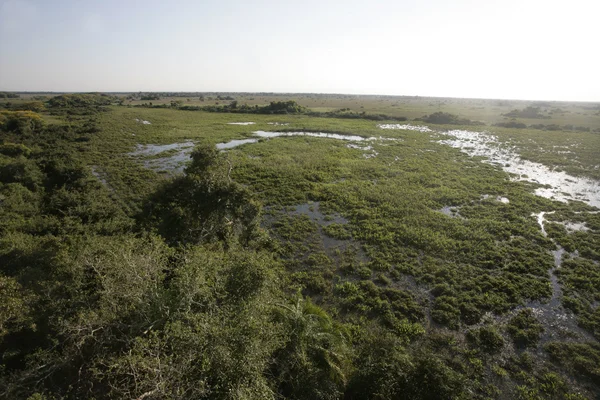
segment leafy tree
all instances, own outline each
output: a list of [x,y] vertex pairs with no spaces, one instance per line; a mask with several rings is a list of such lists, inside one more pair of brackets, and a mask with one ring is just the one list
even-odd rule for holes
[[260,206],[252,197],[250,192],[230,178],[232,166],[225,154],[219,152],[212,146],[199,146],[192,154],[192,163],[186,170],[185,176],[177,178],[163,186],[147,203],[142,217],[152,225],[157,227],[159,233],[171,243],[198,243],[216,241],[228,243],[235,241],[246,244],[257,235]]

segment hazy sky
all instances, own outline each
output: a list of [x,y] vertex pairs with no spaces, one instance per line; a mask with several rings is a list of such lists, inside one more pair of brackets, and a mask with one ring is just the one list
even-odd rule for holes
[[313,92],[600,101],[600,0],[361,0],[197,0],[193,1],[117,0],[0,0],[0,90],[38,91],[240,91]]

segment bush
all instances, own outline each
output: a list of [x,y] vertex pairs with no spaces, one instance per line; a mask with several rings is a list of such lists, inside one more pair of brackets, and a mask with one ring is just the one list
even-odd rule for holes
[[532,309],[521,309],[509,322],[507,328],[508,333],[512,336],[513,340],[518,347],[526,347],[534,345],[539,341],[540,337],[544,330],[543,326],[538,321],[533,314]]
[[439,124],[462,125],[478,125],[483,123],[462,118],[456,115],[448,113],[442,112],[437,112],[432,114],[424,116],[421,120],[428,123]]
[[507,122],[500,122],[493,125],[495,126],[509,128],[523,129],[527,128],[527,125],[521,122],[518,122],[514,120]]
[[0,154],[2,154],[11,157],[16,157],[20,156],[29,157],[31,153],[31,149],[26,146],[22,144],[11,143],[8,143],[0,145]]
[[0,98],[18,98],[21,96],[19,95],[14,93],[4,92],[0,92]]
[[481,347],[485,351],[491,353],[497,353],[503,348],[504,344],[504,340],[500,333],[492,326],[486,326],[474,329],[467,331],[467,339],[476,347]]
[[600,345],[597,343],[568,343],[552,342],[547,344],[544,348],[550,355],[553,360],[564,366],[573,373],[580,373],[592,380],[595,384],[600,385]]
[[524,110],[519,110],[515,109],[509,112],[501,115],[508,117],[518,118],[541,119],[547,119],[551,117],[545,115],[541,113],[539,107],[534,107],[530,106],[523,109]]
[[0,130],[22,134],[29,134],[33,132],[38,131],[45,125],[41,115],[31,111],[0,111]]

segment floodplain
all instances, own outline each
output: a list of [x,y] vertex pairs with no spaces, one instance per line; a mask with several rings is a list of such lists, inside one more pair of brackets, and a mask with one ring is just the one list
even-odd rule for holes
[[[133,292],[152,290],[153,298],[101,297],[127,273],[92,268],[63,272],[101,300],[72,311],[66,321],[46,321],[49,337],[68,337],[75,343],[90,343],[85,351],[103,356],[88,364],[74,348],[24,348],[8,334],[3,342],[9,358],[4,392],[22,394],[34,373],[38,392],[52,393],[52,384],[30,370],[44,364],[43,359],[58,351],[64,359],[76,359],[90,380],[107,385],[114,396],[140,396],[156,387],[166,396],[168,385],[148,370],[144,379],[153,382],[138,389],[116,360],[125,360],[141,371],[155,349],[179,351],[194,342],[192,333],[201,331],[209,338],[220,333],[203,331],[211,309],[218,309],[221,339],[207,339],[233,352],[228,336],[248,339],[238,361],[253,359],[253,370],[240,373],[264,378],[264,387],[215,373],[209,368],[196,373],[206,378],[205,398],[228,398],[219,388],[224,385],[272,398],[453,398],[594,399],[600,390],[600,104],[378,96],[271,94],[194,94],[161,95],[150,103],[139,94],[108,95],[108,103],[74,106],[67,94],[62,102],[45,99],[39,112],[47,127],[22,133],[6,128],[2,135],[2,233],[3,278],[32,292],[32,319],[48,299],[40,281],[16,267],[43,250],[47,239],[73,241],[79,255],[61,248],[48,260],[94,266],[94,257],[113,257],[107,241],[123,236],[125,265],[129,254],[166,260],[152,272],[133,266],[158,282],[152,288],[130,276]],[[96,199],[53,195],[51,171],[68,168],[59,163],[78,165],[83,180],[94,186],[104,205],[92,203]],[[127,325],[128,340],[115,347],[92,344],[93,329],[117,331]],[[303,312],[320,317],[319,328],[306,322],[301,340],[294,336]],[[96,391],[62,382],[58,394],[68,397]],[[25,95],[3,108],[7,119],[13,110],[34,100]],[[128,309],[153,317],[129,325]],[[290,102],[284,112],[259,112],[278,102]],[[27,209],[24,199],[40,195],[38,211]],[[224,355],[207,352],[205,362],[216,366]],[[247,336],[235,330],[233,314],[240,315]],[[12,155],[15,145],[31,149],[31,155]],[[327,339],[308,338],[312,329],[320,329]],[[243,310],[233,301],[240,292],[247,304]],[[69,126],[61,135],[48,129],[53,125]],[[246,256],[252,271],[236,270]],[[86,274],[96,274],[104,279],[91,285]],[[102,214],[109,206],[111,218],[84,216]],[[13,333],[28,330],[26,323],[13,327]],[[18,179],[10,176],[20,164],[23,171]],[[206,293],[194,292],[193,284],[208,288]],[[177,300],[190,297],[184,312]],[[28,215],[41,219],[34,224],[27,222]],[[252,285],[269,281],[258,292]],[[36,360],[27,364],[18,354]]]

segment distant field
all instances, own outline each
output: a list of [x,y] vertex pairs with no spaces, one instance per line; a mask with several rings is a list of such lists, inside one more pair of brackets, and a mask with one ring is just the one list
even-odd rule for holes
[[[216,96],[231,97],[240,104],[257,105],[262,106],[274,101],[294,100],[301,105],[317,111],[329,111],[346,108],[357,112],[380,113],[392,116],[403,116],[411,120],[436,112],[448,112],[469,119],[483,122],[489,125],[514,119],[501,115],[516,110],[521,110],[527,107],[537,107],[545,118],[513,118],[518,122],[522,122],[528,125],[535,124],[545,124],[570,125],[600,130],[600,103],[584,103],[576,102],[473,99],[397,96],[322,94],[264,94],[242,93],[199,93],[192,95],[163,96],[159,94],[160,99],[156,100],[126,99],[135,93],[117,94],[124,99],[124,104],[137,105],[146,103],[159,104],[169,104],[173,101],[180,101],[185,105],[205,106],[229,104],[232,100],[219,100]],[[29,100],[37,96],[51,96],[46,94],[27,93],[21,95],[21,101]],[[204,100],[200,101],[202,95]]]

